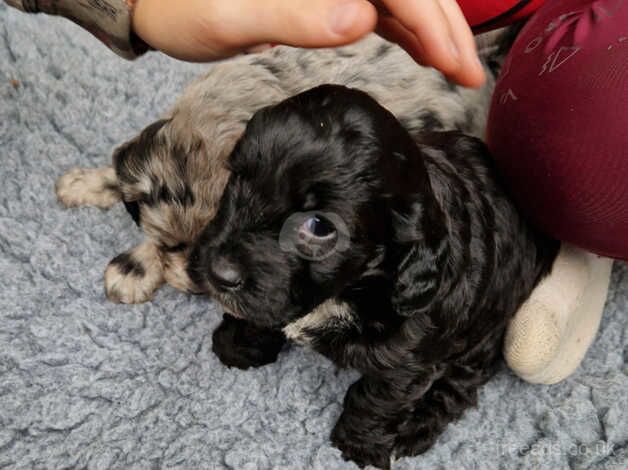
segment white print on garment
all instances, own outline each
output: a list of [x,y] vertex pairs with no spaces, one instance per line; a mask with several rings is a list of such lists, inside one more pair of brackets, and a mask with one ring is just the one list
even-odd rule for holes
[[500,104],[504,105],[510,101],[518,101],[518,97],[515,94],[511,88],[509,88],[506,92],[502,93],[499,100]]
[[[622,36],[617,39],[617,41],[620,45],[621,44],[628,41],[628,37],[624,36]],[[613,48],[613,44],[610,44],[607,49],[610,50]]]
[[543,41],[543,37],[542,36],[538,36],[532,40],[528,44],[524,51],[525,54],[528,54],[532,52],[537,49],[539,45],[541,45]]
[[550,33],[557,29],[560,25],[570,18],[581,15],[585,11],[581,10],[576,10],[561,15],[557,18],[551,21],[546,28],[545,31],[546,34]]
[[578,46],[568,47],[563,46],[556,51],[552,52],[547,58],[546,62],[543,64],[541,72],[540,71],[539,76],[543,75],[545,72],[552,73],[563,65],[576,55],[582,48]]
[[612,18],[622,6],[625,0],[597,0],[592,6],[596,14],[604,13],[607,17]]

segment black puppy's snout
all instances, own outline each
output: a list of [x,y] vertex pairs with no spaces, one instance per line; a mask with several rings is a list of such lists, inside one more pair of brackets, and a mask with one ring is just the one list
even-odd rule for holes
[[209,268],[211,279],[216,286],[217,287],[226,290],[233,290],[239,288],[243,282],[243,275],[241,267],[225,256],[219,256],[211,260]]

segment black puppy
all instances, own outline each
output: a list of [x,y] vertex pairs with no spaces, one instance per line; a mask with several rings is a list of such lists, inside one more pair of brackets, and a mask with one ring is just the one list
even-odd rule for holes
[[476,403],[477,390],[491,375],[499,357],[506,323],[549,270],[558,244],[534,232],[517,213],[500,184],[485,146],[478,140],[456,133],[433,133],[412,137],[391,114],[363,92],[329,84],[305,92],[255,114],[229,160],[231,175],[215,219],[208,224],[190,259],[189,274],[198,287],[216,297],[229,313],[214,335],[214,350],[226,364],[241,367],[258,366],[274,360],[286,337],[314,348],[341,366],[355,368],[364,375],[346,393],[344,410],[330,437],[347,459],[388,469],[391,458],[417,454],[429,449],[447,424]]

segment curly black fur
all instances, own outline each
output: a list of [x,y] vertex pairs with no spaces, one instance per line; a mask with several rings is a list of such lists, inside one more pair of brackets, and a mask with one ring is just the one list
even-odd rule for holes
[[[230,158],[231,175],[216,217],[206,228],[192,254],[188,272],[197,285],[218,298],[228,311],[245,321],[291,335],[335,361],[340,366],[358,369],[364,376],[347,391],[342,414],[330,437],[346,458],[363,465],[371,464],[388,469],[391,458],[421,453],[432,445],[446,425],[476,403],[478,389],[491,375],[498,359],[507,322],[550,268],[558,244],[536,233],[524,222],[504,192],[485,146],[479,140],[456,133],[431,133],[411,137],[394,116],[361,91],[330,85],[312,89],[255,114]],[[287,218],[308,211],[337,215],[346,225],[350,239],[349,246],[317,261],[308,260],[277,242]],[[212,274],[218,259],[238,272],[238,284],[220,285]],[[244,346],[235,339],[214,347],[222,358]]]

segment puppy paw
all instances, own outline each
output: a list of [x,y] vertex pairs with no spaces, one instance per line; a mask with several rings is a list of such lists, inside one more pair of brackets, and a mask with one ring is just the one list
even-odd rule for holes
[[145,254],[141,244],[140,247],[120,255],[113,259],[109,264],[105,272],[105,291],[108,299],[114,302],[127,304],[142,303],[151,300],[156,290],[163,282],[163,277],[160,263],[157,258],[153,259],[140,255]]
[[162,257],[163,263],[164,278],[167,283],[176,289],[182,292],[192,294],[200,293],[198,289],[190,278],[187,269],[189,254],[189,250],[178,252],[165,252]]
[[362,468],[370,465],[381,469],[390,470],[393,461],[393,457],[390,450],[387,445],[382,445],[377,438],[377,430],[373,430],[373,437],[376,437],[375,441],[368,440],[365,434],[357,435],[347,428],[341,419],[332,431],[331,438],[332,444],[342,452],[342,456],[345,460],[352,461]]
[[110,167],[93,169],[75,168],[59,178],[56,183],[55,189],[58,200],[66,207],[76,207],[85,205],[89,205],[104,208],[109,208],[119,201],[121,197],[118,189],[117,178],[114,170]]
[[213,334],[213,340],[212,349],[222,363],[230,367],[236,367],[240,369],[245,369],[258,367],[275,362],[286,340],[282,332],[261,328],[227,314],[225,314],[222,322]]

